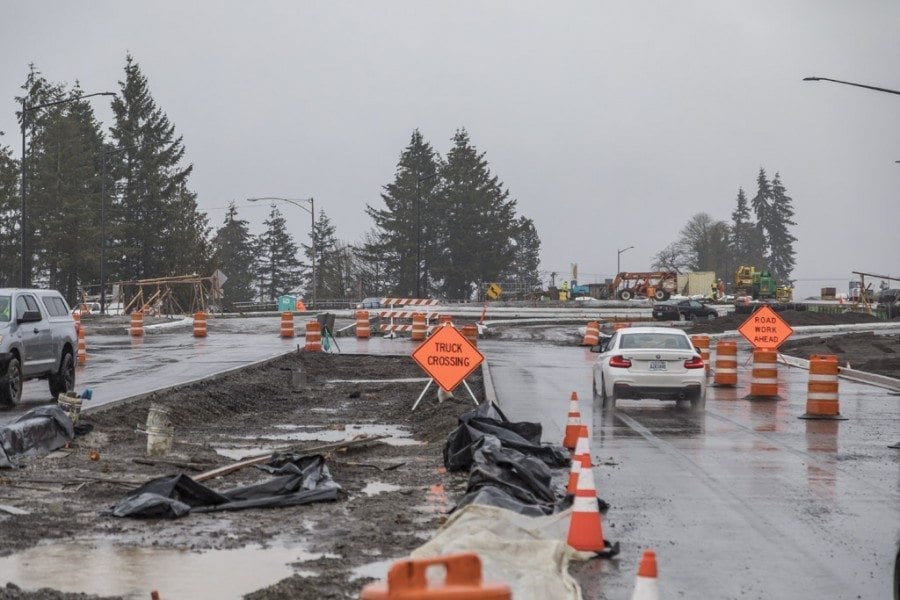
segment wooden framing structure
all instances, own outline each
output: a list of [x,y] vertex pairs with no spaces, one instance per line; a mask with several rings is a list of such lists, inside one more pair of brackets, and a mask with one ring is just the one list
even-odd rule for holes
[[123,315],[139,310],[148,315],[175,314],[192,314],[199,311],[209,312],[210,304],[222,299],[222,294],[215,277],[203,277],[196,275],[190,275],[115,282],[114,286],[118,285],[118,296],[115,300],[123,306]]

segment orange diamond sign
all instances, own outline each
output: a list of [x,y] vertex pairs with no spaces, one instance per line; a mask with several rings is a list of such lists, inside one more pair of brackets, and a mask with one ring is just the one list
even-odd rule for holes
[[762,306],[753,313],[737,330],[757,349],[772,350],[776,349],[793,334],[793,329],[773,310],[767,306]]
[[439,386],[446,391],[452,391],[475,369],[483,362],[484,357],[476,347],[457,330],[451,326],[442,326],[430,337],[413,351],[412,357]]

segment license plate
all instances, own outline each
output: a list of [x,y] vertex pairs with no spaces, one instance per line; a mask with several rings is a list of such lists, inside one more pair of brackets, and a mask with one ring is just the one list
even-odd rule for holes
[[666,361],[650,361],[649,366],[649,371],[666,371]]

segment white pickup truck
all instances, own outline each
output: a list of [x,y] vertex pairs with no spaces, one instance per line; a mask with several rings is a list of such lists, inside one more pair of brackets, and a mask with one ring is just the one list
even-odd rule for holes
[[15,406],[21,399],[24,381],[31,379],[47,379],[53,400],[61,393],[75,390],[75,350],[77,346],[77,334],[74,320],[64,299],[56,290],[0,288],[0,406]]

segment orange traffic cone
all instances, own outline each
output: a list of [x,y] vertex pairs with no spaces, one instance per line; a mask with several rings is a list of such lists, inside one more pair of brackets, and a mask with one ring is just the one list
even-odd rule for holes
[[640,563],[636,580],[632,595],[630,600],[658,600],[657,569],[656,556],[654,551],[647,549],[644,553]]
[[578,433],[581,422],[580,410],[579,410],[577,393],[573,391],[570,398],[570,404],[567,423],[565,430],[564,440],[562,445],[569,450],[574,450],[576,446],[578,438]]
[[566,494],[570,495],[574,495],[576,490],[581,469],[581,461],[576,459],[573,457],[571,464],[570,473],[568,483],[566,490]]
[[573,454],[572,460],[580,462],[582,467],[586,467],[589,468],[593,466],[591,460],[588,429],[586,425],[578,425],[578,437]]
[[618,543],[612,545],[603,537],[602,524],[594,482],[592,468],[581,466],[575,491],[567,539],[567,544],[577,550],[594,552],[602,556],[611,557],[618,554],[619,547]]

